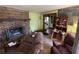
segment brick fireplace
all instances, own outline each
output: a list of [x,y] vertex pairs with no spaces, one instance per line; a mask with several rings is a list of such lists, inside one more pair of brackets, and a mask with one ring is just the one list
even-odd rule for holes
[[6,38],[6,31],[10,29],[15,28],[22,27],[23,29],[23,31],[24,35],[28,35],[29,33],[29,28],[30,30],[29,23],[29,15],[28,17],[29,13],[26,11],[20,10],[12,8],[6,7],[4,7],[0,6],[0,41]]

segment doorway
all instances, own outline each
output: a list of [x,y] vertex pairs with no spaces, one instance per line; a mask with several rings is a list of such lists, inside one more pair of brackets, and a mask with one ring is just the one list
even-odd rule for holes
[[53,14],[44,14],[43,17],[43,30],[45,34],[51,34],[51,32],[55,25],[56,13],[51,13]]

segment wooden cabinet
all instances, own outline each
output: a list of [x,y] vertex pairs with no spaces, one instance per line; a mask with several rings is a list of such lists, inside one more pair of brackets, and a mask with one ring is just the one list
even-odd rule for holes
[[55,27],[56,29],[61,30],[65,32],[67,31],[67,17],[58,17],[56,18]]

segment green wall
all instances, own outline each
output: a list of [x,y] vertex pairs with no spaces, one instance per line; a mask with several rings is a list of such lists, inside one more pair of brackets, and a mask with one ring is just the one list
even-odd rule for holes
[[78,16],[73,16],[74,21],[73,25],[67,25],[67,32],[71,32],[76,33],[77,29],[77,28]]
[[30,31],[34,32],[33,31],[44,29],[43,28],[43,20],[41,18],[41,13],[35,12],[29,12],[29,18],[31,19],[30,22]]
[[44,12],[42,13],[29,11],[29,18],[31,19],[30,22],[30,31],[43,30],[43,14],[56,13],[58,13],[58,10],[52,10],[54,11]]

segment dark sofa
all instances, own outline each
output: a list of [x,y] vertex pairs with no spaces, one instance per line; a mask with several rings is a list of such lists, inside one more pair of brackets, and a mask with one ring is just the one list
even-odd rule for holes
[[51,49],[51,54],[72,54],[73,44],[74,44],[75,34],[71,33],[67,33],[64,40],[64,44],[62,45],[56,46],[56,45],[53,41],[54,45]]

